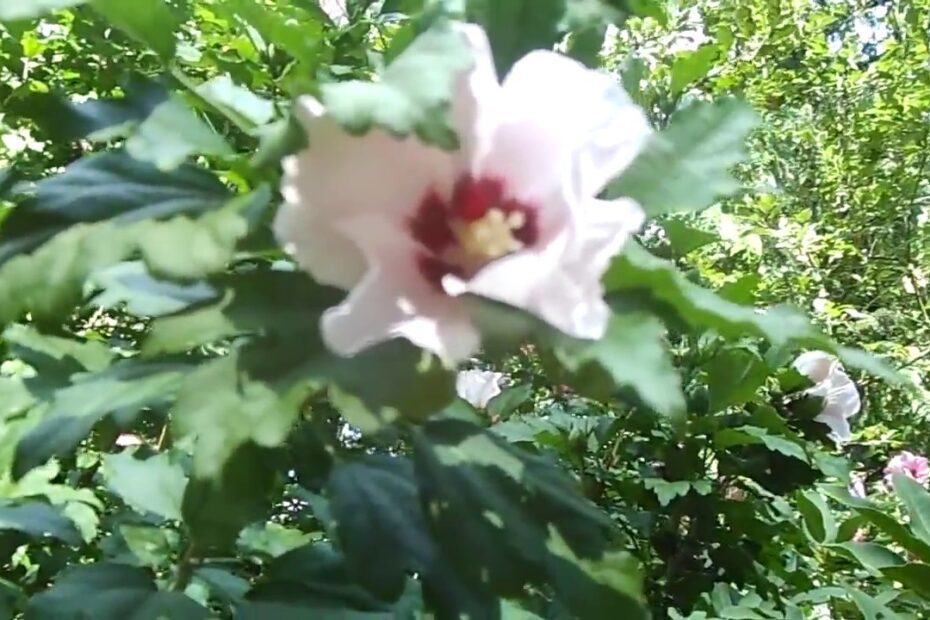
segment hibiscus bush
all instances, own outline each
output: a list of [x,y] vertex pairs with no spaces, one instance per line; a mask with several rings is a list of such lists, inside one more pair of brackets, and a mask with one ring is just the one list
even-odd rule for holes
[[[858,238],[825,242],[792,205],[817,193],[771,165],[802,166],[803,150],[778,145],[799,135],[830,153],[836,150],[788,123],[810,112],[802,102],[779,108],[793,79],[775,74],[762,89],[748,64],[768,53],[799,74],[809,61],[836,87],[814,52],[879,62],[899,48],[869,44],[862,29],[894,28],[899,46],[921,37],[930,9],[920,4],[861,16],[855,6],[742,8],[725,2],[666,3],[655,0],[0,0],[0,159],[0,319],[3,323],[0,374],[0,615],[30,619],[215,618],[921,618],[930,613],[930,473],[919,423],[930,401],[919,380],[927,353],[896,335],[860,339],[837,327],[823,270],[853,279]],[[926,249],[926,154],[901,148],[899,176],[912,175],[907,283],[926,319],[919,261]],[[908,71],[921,86],[901,114],[930,101],[926,44],[913,65],[889,63],[875,72]],[[805,32],[813,50],[792,60],[776,44],[813,20],[823,31]],[[793,242],[828,254],[801,271],[778,267]],[[852,192],[854,175],[834,174],[830,191]],[[784,302],[805,303],[818,282],[813,316]],[[900,134],[877,126],[862,144]],[[883,277],[865,272],[863,286],[882,287]]]

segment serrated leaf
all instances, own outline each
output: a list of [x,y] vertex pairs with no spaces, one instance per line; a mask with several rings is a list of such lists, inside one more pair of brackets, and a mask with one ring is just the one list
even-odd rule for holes
[[229,198],[229,193],[211,173],[188,165],[169,173],[161,172],[151,165],[136,161],[124,152],[117,151],[88,156],[67,167],[63,173],[41,181],[36,185],[34,194],[22,201],[3,223],[0,238],[0,262],[20,253],[29,251],[66,228],[78,223],[96,222],[111,219],[122,224],[150,218],[163,219],[183,213],[192,214],[219,207]]
[[192,155],[198,154],[220,156],[230,156],[233,152],[229,144],[197,115],[180,97],[175,96],[155,107],[152,111],[139,125],[126,141],[125,146],[126,152],[136,160],[148,163],[163,171],[170,171],[176,169]]
[[[583,370],[587,364],[596,364],[607,374],[615,385],[632,387],[644,402],[657,412],[672,416],[680,415],[685,410],[685,402],[682,394],[680,377],[671,362],[665,344],[665,329],[659,321],[645,313],[631,312],[614,314],[604,337],[593,343],[579,341],[555,349],[555,355],[568,370],[576,373]],[[575,387],[584,391],[584,383],[576,383]]]
[[79,545],[82,539],[80,533],[72,521],[62,515],[60,510],[47,504],[36,501],[29,501],[19,503],[7,500],[0,500],[0,530],[12,530],[22,532],[35,537],[51,536],[71,545]]
[[175,620],[201,620],[209,617],[208,610],[180,592],[159,591],[149,570],[121,564],[101,563],[74,566],[62,574],[51,587],[30,599],[25,616],[28,620],[59,620],[64,617],[85,617],[97,620],[156,620],[160,618],[171,618]]
[[729,195],[739,189],[740,185],[732,175],[730,169],[745,158],[745,138],[759,122],[758,117],[747,104],[735,99],[723,99],[713,103],[696,102],[674,115],[666,129],[655,136],[626,171],[607,188],[607,196],[612,197],[633,197],[650,216],[676,211],[691,211],[706,208],[722,197]]
[[314,14],[292,5],[278,4],[273,10],[255,0],[225,0],[222,6],[216,7],[220,10],[244,20],[258,32],[267,44],[272,44],[284,50],[294,58],[312,67],[316,59],[323,32],[321,23]]
[[180,385],[186,365],[125,361],[101,372],[78,375],[73,378],[73,384],[55,391],[51,398],[50,408],[38,425],[27,432],[17,444],[13,468],[14,476],[18,478],[53,456],[63,456],[69,454],[100,420],[112,413],[123,410],[138,410],[154,403],[170,400]]
[[664,507],[668,506],[676,497],[684,497],[691,491],[691,483],[688,481],[669,481],[659,478],[643,479],[644,486],[655,493],[660,505]]
[[[327,484],[333,515],[336,521],[342,547],[345,551],[350,569],[369,590],[387,599],[394,600],[403,589],[409,572],[427,573],[436,560],[437,550],[427,531],[419,503],[419,497],[412,464],[404,458],[373,456],[340,464],[335,467]],[[371,563],[372,553],[383,560],[378,563]]]
[[694,328],[712,329],[727,338],[734,339],[746,335],[758,336],[766,339],[776,347],[817,349],[836,354],[847,366],[859,368],[890,382],[901,383],[904,379],[882,361],[861,350],[840,346],[813,326],[804,315],[791,308],[778,306],[763,309],[735,304],[690,281],[670,262],[657,258],[636,243],[627,243],[622,254],[613,263],[604,278],[605,287],[608,292],[615,293],[645,291],[656,300],[672,308],[683,321]]
[[97,306],[110,309],[121,308],[137,316],[157,317],[176,313],[192,305],[212,299],[217,296],[216,290],[205,282],[197,282],[190,284],[184,284],[158,279],[151,275],[142,261],[128,261],[111,266],[93,275],[92,287],[101,290],[90,302]]
[[[545,461],[512,447],[490,434],[458,420],[438,420],[425,425],[415,437],[414,461],[425,515],[445,555],[467,582],[480,585],[500,594],[519,593],[526,584],[549,582],[566,589],[566,580],[582,575],[575,587],[598,585],[580,561],[601,562],[608,552],[606,535],[610,528],[609,520],[580,494],[571,481]],[[594,587],[587,590],[597,599],[584,601],[584,605],[601,604],[607,605],[617,597],[629,601],[629,591],[610,588],[605,592]],[[556,532],[573,554],[570,561],[563,553],[553,554],[547,543]],[[623,609],[639,615],[643,611],[634,603]],[[562,571],[561,559],[571,563],[568,577]]]
[[180,23],[164,0],[134,0],[130,3],[123,0],[91,0],[91,5],[112,24],[123,31],[131,37],[148,46],[165,59],[171,59],[175,52],[175,31]]
[[421,35],[385,69],[376,82],[349,81],[322,85],[321,90],[327,113],[352,132],[363,133],[376,126],[398,135],[406,135],[416,132],[420,138],[448,147],[454,146],[446,132],[436,130],[443,125],[441,118],[444,106],[450,101],[454,81],[459,73],[467,69],[472,61],[463,37],[446,25],[434,27]]
[[714,436],[715,444],[722,449],[732,446],[762,444],[771,451],[778,452],[786,456],[792,457],[807,463],[809,460],[802,446],[786,438],[770,434],[765,429],[751,426],[743,426],[738,428],[729,428],[718,431]]
[[137,459],[129,451],[118,454],[104,456],[103,474],[109,489],[118,495],[130,506],[142,513],[153,513],[169,520],[181,520],[181,502],[188,480],[182,467],[171,460],[169,454],[162,453],[143,460]]
[[215,77],[199,85],[195,90],[197,94],[207,100],[210,104],[244,119],[249,123],[256,126],[265,125],[273,120],[275,113],[275,107],[273,102],[258,96],[246,88],[234,82],[229,74],[224,74]]

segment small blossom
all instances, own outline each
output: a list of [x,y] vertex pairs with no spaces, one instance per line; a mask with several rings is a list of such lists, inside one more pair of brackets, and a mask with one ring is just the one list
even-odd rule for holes
[[485,409],[490,401],[502,392],[500,383],[504,376],[503,373],[478,370],[466,370],[458,373],[456,381],[456,390],[459,397],[468,402],[478,409]]
[[840,441],[846,441],[852,437],[848,419],[860,412],[861,404],[858,390],[840,362],[834,356],[822,351],[811,351],[802,354],[793,363],[794,368],[809,379],[815,386],[805,390],[805,394],[823,399],[822,412],[814,419],[829,426],[835,438]]
[[904,451],[890,459],[884,471],[886,475],[886,481],[890,486],[894,474],[902,474],[912,479],[925,486],[930,482],[930,461],[924,456],[914,454],[908,451]]
[[348,24],[348,13],[346,4],[346,0],[319,0],[320,7],[332,20],[336,24],[341,26]]
[[852,496],[857,498],[864,499],[867,497],[867,493],[865,485],[865,479],[863,475],[858,473],[853,473],[851,477],[851,483],[850,481],[849,491]]
[[862,527],[857,529],[853,536],[852,541],[860,543],[866,542],[870,539],[868,528]]
[[115,439],[115,445],[119,447],[129,447],[143,445],[145,442],[140,436],[132,433],[122,433]]
[[449,152],[375,128],[360,137],[347,133],[330,117],[320,102],[306,96],[297,102],[295,111],[308,131],[310,148],[285,160],[282,191],[285,201],[274,222],[276,236],[288,252],[319,282],[350,291],[343,303],[323,314],[321,329],[325,344],[336,353],[350,355],[385,340],[402,337],[448,361],[464,361],[481,344],[464,295],[477,295],[524,310],[576,338],[597,339],[604,335],[609,317],[600,280],[610,261],[644,221],[644,212],[630,199],[598,200],[602,188],[630,164],[651,133],[645,116],[613,78],[553,52],[536,50],[517,62],[501,84],[498,80],[486,37],[478,26],[462,25],[455,31],[469,44],[474,58],[473,67],[460,75],[453,93],[451,120],[462,148]]

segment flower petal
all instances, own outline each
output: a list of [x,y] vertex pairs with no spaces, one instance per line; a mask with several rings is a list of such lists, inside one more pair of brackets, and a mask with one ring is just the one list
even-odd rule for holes
[[448,275],[444,281],[447,292],[453,295],[470,292],[526,310],[569,335],[577,338],[598,339],[605,334],[610,312],[604,300],[601,279],[611,260],[642,222],[645,214],[633,201],[622,199],[617,201],[588,201],[584,211],[586,217],[575,230],[564,231],[557,239],[539,248],[533,248],[493,261],[468,282]]
[[480,409],[484,409],[492,399],[501,393],[500,381],[503,377],[503,373],[477,370],[469,370],[458,373],[456,380],[456,390],[459,397]]
[[811,382],[816,384],[825,381],[828,377],[836,361],[835,357],[823,351],[808,351],[797,357],[793,363],[793,367],[801,374],[806,376]]
[[[613,178],[631,163],[652,133],[648,121],[640,108],[633,102],[614,77],[590,69],[578,62],[550,51],[534,51],[518,61],[503,82],[503,104],[495,151],[512,151],[507,144],[521,134],[527,134],[526,128],[531,124],[545,135],[534,137],[535,144],[548,143],[549,156],[561,171],[561,176],[570,174],[575,195],[580,198],[592,198]],[[495,163],[506,163],[495,157]],[[518,165],[521,157],[511,162]]]
[[483,29],[473,24],[459,24],[454,27],[465,39],[472,53],[473,63],[471,69],[460,76],[456,84],[451,109],[451,119],[460,141],[463,158],[470,162],[473,153],[489,147],[496,122],[496,111],[501,94],[501,90],[488,39]]
[[403,337],[420,347],[435,353],[448,362],[464,360],[478,348],[481,340],[459,301],[440,294],[431,287],[419,272],[415,262],[417,248],[401,226],[379,213],[342,220],[339,226],[341,232],[363,249],[369,267],[364,277],[352,290],[343,303],[325,312],[322,321],[323,338],[329,348],[340,355],[352,355],[372,345],[397,337]]
[[430,190],[449,194],[455,177],[453,156],[423,144],[414,138],[399,139],[375,128],[362,136],[350,135],[328,116],[317,100],[305,96],[298,103],[298,115],[309,132],[310,148],[284,160],[282,192],[286,202],[275,217],[274,230],[278,239],[297,259],[301,266],[321,282],[347,289],[358,281],[365,269],[359,248],[336,231],[335,221],[372,209],[401,218],[407,213],[412,213]]

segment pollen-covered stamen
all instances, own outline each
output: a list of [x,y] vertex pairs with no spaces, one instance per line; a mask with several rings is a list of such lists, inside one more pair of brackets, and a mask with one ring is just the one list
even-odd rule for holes
[[506,197],[504,183],[495,177],[477,178],[467,175],[458,180],[449,199],[444,201],[434,190],[426,194],[409,222],[409,229],[413,238],[422,246],[424,252],[417,257],[418,269],[426,280],[440,289],[442,277],[448,273],[469,278],[488,263],[533,245],[539,236],[535,210],[520,201]]
[[479,219],[472,221],[455,220],[450,225],[460,248],[468,258],[477,259],[481,264],[522,249],[524,245],[514,234],[526,224],[526,216],[523,212],[515,211],[508,214],[498,208],[491,208]]

